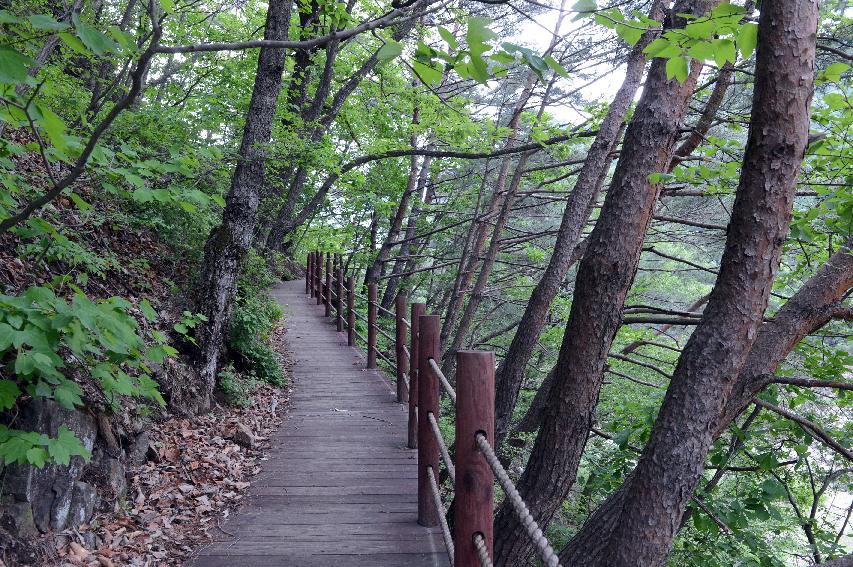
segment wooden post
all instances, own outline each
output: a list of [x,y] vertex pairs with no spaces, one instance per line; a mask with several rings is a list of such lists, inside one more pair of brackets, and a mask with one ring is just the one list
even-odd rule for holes
[[311,264],[312,260],[310,251],[307,255],[306,260],[305,286],[305,293],[308,294],[310,293],[310,284]]
[[432,527],[439,524],[438,512],[435,507],[427,469],[431,468],[437,481],[439,474],[439,446],[429,422],[428,414],[432,413],[438,421],[439,414],[439,393],[438,378],[428,363],[429,359],[440,360],[439,345],[440,322],[438,315],[422,315],[419,321],[418,388],[418,523],[423,526]]
[[368,334],[367,357],[367,369],[377,368],[377,317],[378,313],[377,306],[377,284],[368,284]]
[[457,352],[456,357],[456,390],[457,394],[455,440],[456,444],[455,462],[456,472],[454,491],[454,538],[455,544],[454,567],[478,567],[480,564],[474,543],[475,534],[481,534],[489,551],[489,556],[493,558],[493,473],[475,440],[476,433],[482,432],[491,443],[494,438],[494,421],[495,357],[493,352],[471,350]]
[[332,255],[328,253],[326,261],[326,271],[325,298],[324,296],[325,304],[325,308],[324,312],[326,317],[330,317],[331,309],[332,283],[331,279],[332,275]]
[[348,289],[347,297],[348,317],[347,326],[348,346],[355,346],[355,326],[356,322],[355,313],[355,297],[354,293],[355,285],[353,276],[349,276],[347,279],[347,291]]
[[343,322],[344,287],[343,278],[343,273],[342,264],[339,259],[337,273],[337,283],[336,290],[337,288],[336,309],[336,328],[338,332],[344,331]]
[[396,373],[397,381],[396,385],[397,399],[398,403],[406,403],[409,398],[409,393],[405,381],[405,376],[409,368],[409,363],[405,348],[407,341],[407,328],[404,322],[406,313],[407,298],[405,294],[399,293],[395,300],[395,337]]
[[418,389],[419,331],[419,320],[421,316],[425,314],[425,303],[412,303],[410,316],[411,326],[409,380],[409,403],[408,426],[408,447],[413,449],[417,448],[418,430],[418,414],[417,410],[418,400]]
[[312,255],[312,263],[311,286],[312,287],[311,298],[316,297],[317,293],[317,272],[318,256],[319,252],[314,251]]
[[324,252],[318,252],[317,275],[317,285],[316,304],[321,306],[323,299],[323,284],[322,280],[323,260]]

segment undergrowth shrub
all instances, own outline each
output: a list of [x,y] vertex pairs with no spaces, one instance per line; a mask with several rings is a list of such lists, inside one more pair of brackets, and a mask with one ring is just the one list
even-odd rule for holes
[[230,405],[241,407],[249,407],[252,403],[252,393],[260,382],[253,374],[242,374],[236,371],[232,363],[219,372],[219,387],[224,397],[226,402]]
[[265,382],[275,385],[283,385],[285,380],[278,356],[268,342],[273,330],[283,314],[277,302],[265,291],[277,281],[263,258],[253,251],[248,257],[242,274],[238,281],[238,292],[229,326],[229,346],[236,355],[235,361],[240,368]]

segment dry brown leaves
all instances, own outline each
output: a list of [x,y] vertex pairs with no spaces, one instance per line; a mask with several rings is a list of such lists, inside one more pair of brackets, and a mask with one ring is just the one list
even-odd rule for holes
[[[132,472],[125,513],[99,515],[84,529],[65,534],[66,538],[59,546],[59,564],[92,567],[132,566],[149,567],[180,566],[192,551],[218,534],[219,525],[245,495],[252,476],[259,472],[261,459],[269,435],[281,424],[281,413],[287,398],[287,391],[262,385],[254,394],[255,403],[249,408],[221,408],[211,414],[190,419],[176,418],[160,423],[152,430],[148,462]],[[231,440],[238,423],[252,430],[257,444],[255,449],[247,449]],[[282,349],[283,332],[279,330],[273,340],[277,348]]]

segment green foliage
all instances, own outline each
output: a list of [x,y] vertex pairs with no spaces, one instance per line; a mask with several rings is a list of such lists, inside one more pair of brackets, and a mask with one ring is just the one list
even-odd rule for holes
[[[31,287],[19,296],[0,295],[0,360],[4,361],[2,372],[6,378],[0,380],[0,409],[11,409],[23,394],[36,398],[51,398],[68,410],[83,405],[83,393],[78,383],[67,377],[68,373],[81,372],[89,374],[110,406],[117,408],[120,397],[125,396],[150,400],[162,405],[163,401],[148,367],[149,361],[161,361],[166,354],[175,352],[161,338],[153,337],[153,345],[148,348],[138,330],[138,323],[129,313],[131,306],[126,300],[116,297],[103,301],[92,301],[79,290],[74,291],[70,300],[56,295],[52,287]],[[5,442],[0,447],[0,457],[6,462],[28,462],[39,465],[49,462],[67,462],[67,454],[81,454],[63,433],[58,440],[50,440],[36,434],[4,428]],[[47,457],[40,451],[28,451],[43,446],[47,448]],[[22,447],[25,443],[31,443],[25,451]]]
[[240,407],[249,407],[252,403],[252,398],[251,394],[260,382],[252,374],[241,374],[236,371],[232,365],[228,365],[218,374],[218,385],[224,396],[228,404]]
[[238,281],[238,295],[229,325],[229,347],[238,354],[237,361],[241,367],[262,381],[275,385],[284,385],[285,379],[277,354],[269,344],[270,335],[283,314],[277,303],[266,291],[276,280],[265,261],[257,253],[251,252],[245,262],[244,268]]

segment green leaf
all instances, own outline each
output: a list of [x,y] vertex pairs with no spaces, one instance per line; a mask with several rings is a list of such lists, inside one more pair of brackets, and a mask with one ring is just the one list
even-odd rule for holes
[[78,36],[85,46],[89,48],[94,53],[99,56],[111,52],[118,52],[118,46],[113,40],[109,38],[94,27],[80,19],[76,14],[72,17],[74,22],[75,27]]
[[454,51],[458,49],[458,42],[454,35],[448,30],[445,27],[439,26],[438,29],[439,34],[442,38],[449,46],[450,50]]
[[49,457],[48,451],[42,447],[33,447],[26,452],[26,457],[28,463],[37,467],[38,468],[42,468],[46,463]]
[[850,66],[844,63],[835,63],[828,66],[824,71],[822,75],[824,80],[835,82],[839,81],[842,74],[850,69]]
[[497,34],[488,28],[491,23],[490,19],[482,17],[472,17],[468,19],[468,26],[466,36],[469,49],[472,55],[482,55],[492,47],[486,42],[497,37]]
[[157,321],[158,315],[156,311],[147,299],[142,299],[139,305],[141,312],[142,310],[143,315],[148,321],[152,322]]
[[63,425],[59,429],[57,438],[48,440],[48,452],[53,461],[61,465],[68,465],[70,461],[70,457],[76,455],[82,456],[87,460],[90,456],[89,451],[85,449],[80,441],[68,427]]
[[25,82],[28,76],[28,67],[31,60],[8,46],[0,46],[0,83],[10,83],[15,84]]
[[16,383],[10,380],[0,380],[0,410],[10,409],[15,403],[21,392]]
[[10,12],[6,10],[0,10],[0,24],[18,24],[22,22],[20,18],[14,15]]
[[78,385],[70,380],[65,379],[54,389],[54,398],[59,404],[67,409],[72,409],[77,406],[84,405],[81,398],[82,394],[82,391]]
[[92,209],[92,206],[76,193],[73,192],[69,194],[69,197],[78,209],[82,211],[87,211]]
[[675,78],[679,83],[683,83],[687,79],[688,73],[688,59],[684,57],[673,57],[667,61],[665,69],[666,69],[666,75],[669,80]]
[[417,74],[425,84],[433,86],[440,84],[443,76],[443,72],[416,60],[413,63],[413,68]]
[[550,55],[548,55],[543,58],[546,64],[556,73],[561,76],[568,79],[570,75],[560,63]]
[[581,15],[586,15],[597,10],[598,8],[596,0],[580,0],[572,6],[572,10],[579,13]]
[[394,41],[389,41],[382,46],[378,51],[377,56],[380,62],[383,62],[391,60],[401,55],[403,50],[402,44]]
[[75,36],[70,33],[64,32],[59,34],[60,39],[71,49],[79,54],[88,56],[89,52],[80,40]]
[[8,349],[13,343],[13,337],[16,332],[11,326],[5,323],[0,323],[0,353]]
[[35,105],[39,112],[40,116],[37,120],[38,123],[46,133],[55,148],[64,154],[68,149],[67,139],[65,134],[66,130],[66,126],[62,119],[45,105],[38,103]]
[[718,39],[713,41],[714,53],[714,59],[718,67],[722,67],[727,62],[735,63],[737,54],[735,45],[730,39]]
[[737,46],[741,54],[744,59],[748,58],[756,48],[758,36],[758,25],[754,23],[748,22],[742,25],[737,36]]
[[56,20],[48,15],[42,14],[37,14],[28,17],[27,19],[34,28],[53,31],[60,31],[68,28],[68,24],[56,21]]

